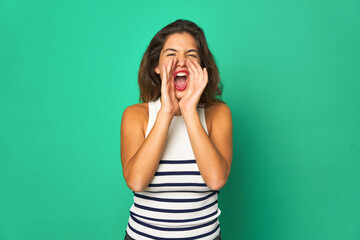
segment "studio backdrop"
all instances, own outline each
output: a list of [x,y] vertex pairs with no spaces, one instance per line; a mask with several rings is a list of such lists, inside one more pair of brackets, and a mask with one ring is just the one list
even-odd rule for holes
[[120,155],[120,128],[122,113],[126,107],[139,102],[137,74],[141,58],[153,36],[163,27],[179,18],[193,21],[203,28],[224,84],[223,99],[232,111],[234,151],[232,170],[228,182],[219,194],[220,220],[223,240],[360,240],[360,4],[358,0],[335,1],[309,0],[282,1],[278,0],[200,1],[139,1],[103,0],[47,1],[43,0],[25,1],[2,0],[0,4],[0,240],[123,240],[133,195],[123,179]]

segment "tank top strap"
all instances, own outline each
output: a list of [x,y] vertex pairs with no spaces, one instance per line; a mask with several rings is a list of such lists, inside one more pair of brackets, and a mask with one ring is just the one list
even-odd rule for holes
[[145,138],[147,137],[155,123],[155,122],[157,115],[158,111],[159,111],[161,106],[160,97],[156,100],[154,101],[150,101],[148,102],[149,114],[149,118],[146,133]]
[[199,104],[197,108],[199,116],[200,121],[207,135],[209,135],[207,125],[206,123],[205,110],[204,104]]

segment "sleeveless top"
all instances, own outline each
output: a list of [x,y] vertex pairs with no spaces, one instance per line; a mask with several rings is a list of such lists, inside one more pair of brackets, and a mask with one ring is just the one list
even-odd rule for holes
[[[159,166],[151,182],[145,190],[141,192],[134,192],[134,202],[130,209],[130,215],[126,231],[128,235],[136,240],[148,239],[171,240],[182,240],[186,239],[191,240],[197,239],[206,240],[213,240],[220,234],[220,225],[218,219],[221,212],[218,208],[218,195],[219,191],[211,190],[205,183],[201,176],[196,162],[187,131],[184,119],[180,116],[174,116],[169,129],[164,152],[160,160]],[[154,125],[159,110],[161,106],[160,97],[156,100],[148,103],[149,107],[149,119],[146,134],[146,138]],[[208,135],[205,118],[205,108],[197,107],[201,124]]]

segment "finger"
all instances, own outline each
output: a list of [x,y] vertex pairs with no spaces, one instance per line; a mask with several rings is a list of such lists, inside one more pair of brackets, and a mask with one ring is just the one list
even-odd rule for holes
[[198,72],[199,82],[202,84],[203,83],[205,79],[204,78],[204,73],[202,68],[198,62],[197,61],[193,61],[195,66],[196,66]]
[[193,77],[195,74],[195,69],[193,65],[190,61],[191,60],[186,60],[186,64],[189,70],[189,71],[192,75]]
[[166,67],[164,64],[162,67],[162,72],[161,87],[164,88],[165,88],[167,80],[166,73]]
[[202,68],[198,62],[194,60],[193,63],[199,72],[202,72]]
[[168,77],[172,68],[173,60],[174,59],[170,59],[167,66],[167,71]]
[[174,67],[176,63],[176,59],[172,59],[170,70],[169,75],[169,83],[171,83],[171,86],[173,84],[174,80],[174,69],[175,69]]
[[170,75],[171,81],[173,82],[175,77],[174,74],[177,64],[177,60],[178,59],[174,58],[172,64]]
[[173,66],[175,61],[173,60],[175,59],[170,59],[169,63],[168,72],[168,83],[171,84],[172,84],[173,80]]
[[194,64],[191,60],[187,59],[186,63],[187,61],[187,64],[193,72],[195,74],[197,72],[196,68]]
[[199,74],[200,79],[203,79],[204,75],[203,70],[199,63],[198,62],[194,60],[193,62]]
[[190,69],[190,78],[191,76],[190,80],[192,80],[189,82],[193,82],[197,81],[198,76],[196,68],[193,63],[189,60],[187,60],[188,69]]
[[171,63],[169,75],[169,81],[168,81],[170,85],[170,91],[172,96],[175,97],[175,88],[174,83],[175,85],[174,80],[174,71],[176,67],[177,59],[170,59],[172,60]]
[[170,75],[171,77],[172,82],[173,82],[175,77],[174,74],[176,67],[177,63],[177,59],[173,59],[173,62]]
[[208,82],[208,75],[207,70],[205,67],[203,70],[204,81],[204,85],[206,86]]
[[179,61],[175,58],[176,59],[173,59],[172,71],[174,72],[175,68],[176,70],[177,61]]

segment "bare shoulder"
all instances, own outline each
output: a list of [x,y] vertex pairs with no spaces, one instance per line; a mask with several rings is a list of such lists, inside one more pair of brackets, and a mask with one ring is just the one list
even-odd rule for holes
[[205,114],[206,122],[208,127],[209,135],[211,134],[211,131],[214,125],[227,124],[231,123],[232,119],[231,118],[231,111],[229,107],[224,103],[218,103],[213,105],[206,108],[205,110]]
[[127,107],[124,111],[124,114],[132,116],[133,115],[139,115],[137,116],[146,115],[144,114],[148,113],[148,103],[139,103],[137,104],[131,105]]
[[206,109],[207,115],[208,113],[212,115],[213,114],[231,113],[230,112],[230,108],[224,103],[220,102],[210,106],[207,108]]
[[128,128],[130,128],[141,127],[145,133],[148,120],[149,113],[148,110],[148,103],[139,103],[127,107],[124,111],[122,117],[122,126]]

